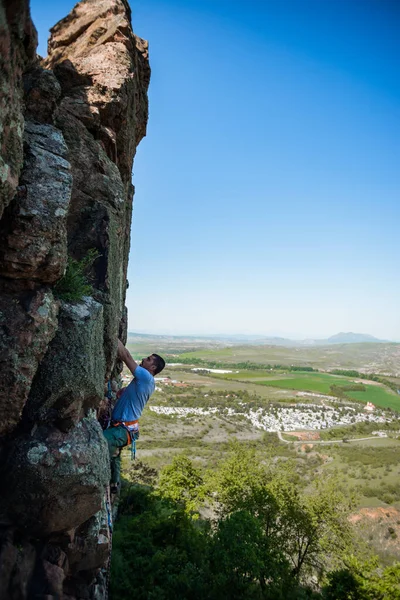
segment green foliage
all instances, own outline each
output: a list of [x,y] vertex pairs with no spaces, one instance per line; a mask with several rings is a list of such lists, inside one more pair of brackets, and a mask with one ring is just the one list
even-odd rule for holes
[[399,486],[397,482],[392,484],[385,482],[380,482],[379,486],[366,485],[360,488],[360,493],[367,497],[375,497],[381,500],[387,504],[392,504],[395,502],[400,501],[400,490]]
[[68,261],[66,271],[63,277],[58,281],[54,287],[54,293],[56,297],[67,302],[76,302],[81,300],[85,296],[91,295],[93,290],[88,277],[88,272],[97,258],[101,256],[95,249],[90,249],[87,254],[82,260],[78,261],[68,256]]
[[[267,456],[263,462],[257,461],[255,451],[234,443],[227,457],[214,471],[200,471],[186,456],[178,456],[161,472],[158,489],[129,484],[123,488],[120,506],[120,518],[116,525],[113,542],[111,600],[131,600],[132,589],[137,600],[204,600],[307,600],[399,600],[400,565],[396,564],[380,570],[376,561],[361,562],[355,558],[348,515],[353,503],[344,497],[336,479],[318,479],[302,493],[292,461],[278,463]],[[211,521],[205,520],[193,511],[206,501],[218,517]],[[324,581],[322,594],[307,587],[306,582]]]
[[295,473],[289,462],[282,465],[274,466],[268,462],[263,464],[256,461],[254,453],[250,450],[245,450],[238,444],[234,444],[230,455],[210,477],[210,488],[214,490],[214,497],[218,503],[220,515],[225,518],[239,511],[245,511],[257,520],[263,528],[266,543],[270,549],[277,548],[291,565],[293,574],[299,576],[305,571],[315,568],[323,568],[323,556],[339,556],[351,547],[350,527],[347,518],[352,505],[352,499],[345,499],[336,480],[325,480],[316,484],[315,489],[305,494],[300,494]]
[[277,543],[270,547],[262,524],[257,518],[246,511],[238,511],[218,521],[214,530],[207,522],[192,519],[179,503],[174,502],[147,488],[129,485],[123,492],[119,518],[114,532],[110,592],[110,600],[131,600],[133,589],[135,599],[140,600],[227,600],[291,600],[311,598],[306,588],[299,584]]
[[327,579],[327,584],[324,588],[323,595],[324,600],[366,600],[366,597],[361,588],[359,581],[352,572],[347,569],[342,569],[328,574]]
[[330,374],[340,375],[344,376],[349,377],[365,378],[365,376],[359,372],[355,370],[338,369],[334,369],[328,372],[332,373]]
[[199,470],[195,467],[190,459],[183,455],[174,457],[172,464],[164,467],[161,471],[159,481],[159,493],[165,498],[173,501],[182,506],[185,512],[190,513],[195,513],[205,498],[205,489],[203,479]]
[[343,375],[349,377],[356,377],[361,379],[374,381],[382,384],[390,388],[394,392],[398,393],[399,389],[399,384],[384,377],[375,373],[362,373],[355,370],[335,369],[329,372],[338,375]]
[[330,386],[330,393],[336,397],[343,399],[351,400],[352,398],[345,392],[366,392],[367,388],[362,384],[350,383],[351,384],[339,385],[334,384]]
[[263,524],[258,518],[246,511],[238,511],[231,514],[225,519],[219,521],[217,530],[214,536],[211,551],[211,560],[214,570],[218,575],[218,588],[222,598],[270,598],[280,599],[287,598],[290,591],[297,587],[296,583],[291,574],[290,565],[276,543],[272,547],[265,535]]
[[110,594],[113,600],[132,600],[132,593],[136,600],[173,600],[177,598],[199,600],[206,597],[206,587],[208,570],[207,559],[208,537],[207,530],[196,525],[180,506],[159,497],[150,490],[136,486],[129,486],[129,504],[124,497],[124,509],[114,531]]
[[353,505],[353,498],[346,498],[341,491],[337,480],[333,479],[316,480],[314,488],[306,494],[300,494],[298,486],[286,478],[274,478],[271,486],[277,499],[279,507],[279,516],[286,555],[288,556],[293,566],[294,573],[299,576],[315,571],[322,572],[330,565],[336,562],[340,562],[344,554],[348,552],[352,547],[351,529],[347,518]]
[[340,447],[336,448],[336,453],[340,455],[347,463],[352,464],[357,463],[362,466],[366,466],[374,468],[384,465],[397,465],[399,452],[398,445],[392,446],[375,447],[373,446],[362,446],[353,444],[351,448]]
[[347,568],[330,573],[327,577],[327,583],[323,589],[323,600],[400,600],[400,563],[396,563],[384,569],[379,569],[376,560],[372,560],[362,563],[351,557],[348,562]]

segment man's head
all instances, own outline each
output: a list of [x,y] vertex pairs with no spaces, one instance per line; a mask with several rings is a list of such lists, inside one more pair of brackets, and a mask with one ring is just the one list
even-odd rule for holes
[[159,373],[163,370],[165,366],[165,362],[163,358],[157,354],[153,354],[141,360],[140,366],[141,366],[150,372],[153,376]]

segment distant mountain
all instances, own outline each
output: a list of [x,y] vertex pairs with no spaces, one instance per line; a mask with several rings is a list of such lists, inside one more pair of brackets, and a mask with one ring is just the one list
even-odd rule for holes
[[325,339],[312,339],[294,340],[276,336],[233,334],[185,335],[158,335],[135,332],[128,332],[128,341],[132,343],[137,342],[148,342],[152,341],[160,343],[180,343],[197,346],[234,346],[238,345],[271,346],[296,347],[303,346],[324,346],[336,344],[367,343],[381,343],[388,340],[382,340],[368,334],[362,334],[351,332],[341,332]]
[[368,334],[360,334],[352,332],[341,332],[328,338],[326,342],[330,344],[334,344],[353,343],[378,343],[384,341]]

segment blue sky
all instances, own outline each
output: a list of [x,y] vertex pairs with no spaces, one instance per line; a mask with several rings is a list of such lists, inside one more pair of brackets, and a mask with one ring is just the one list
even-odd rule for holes
[[[253,333],[320,337],[342,331],[367,332],[382,338],[400,340],[400,245],[398,240],[400,217],[400,6],[393,0],[137,0],[131,2],[134,32],[149,40],[152,72],[149,129],[136,154],[133,181],[136,186],[127,300],[130,330],[160,333]],[[39,53],[46,55],[47,29],[70,11],[74,3],[33,0],[30,7],[39,35]]]

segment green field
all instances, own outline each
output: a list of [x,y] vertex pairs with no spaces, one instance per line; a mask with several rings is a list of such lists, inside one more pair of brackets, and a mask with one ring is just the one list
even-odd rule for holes
[[[236,373],[227,374],[220,377],[232,380],[248,380],[260,385],[290,390],[307,391],[315,393],[320,393],[328,395],[332,394],[331,385],[347,386],[353,383],[354,379],[322,373],[297,372],[292,374],[284,374],[280,375],[270,371],[245,371],[243,370]],[[346,395],[358,401],[365,402],[371,402],[377,406],[384,408],[389,408],[400,411],[400,396],[397,395],[388,388],[378,385],[364,384],[366,391],[345,391]]]
[[355,391],[347,392],[348,395],[357,400],[365,402],[371,402],[377,406],[385,408],[389,408],[400,412],[400,396],[393,393],[387,388],[381,387],[379,386],[365,385],[367,391],[363,392],[359,392]]
[[277,378],[272,377],[267,380],[260,381],[259,384],[288,389],[294,389],[304,391],[317,392],[328,395],[332,393],[330,389],[332,385],[345,386],[352,383],[351,379],[341,377],[337,377],[319,373],[296,373],[292,375],[288,375],[284,378],[277,377]]

